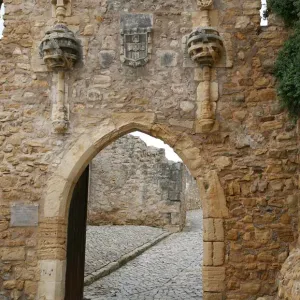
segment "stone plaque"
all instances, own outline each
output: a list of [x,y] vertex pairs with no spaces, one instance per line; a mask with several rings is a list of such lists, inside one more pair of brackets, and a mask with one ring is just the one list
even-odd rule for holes
[[129,66],[136,67],[145,65],[149,61],[151,53],[151,34],[153,23],[153,19],[152,15],[146,14],[122,14],[120,19],[121,35],[121,51],[120,55],[121,61],[125,64]]
[[38,208],[39,208],[38,204],[15,203],[11,205],[11,217],[10,226],[13,227],[31,227],[38,226]]

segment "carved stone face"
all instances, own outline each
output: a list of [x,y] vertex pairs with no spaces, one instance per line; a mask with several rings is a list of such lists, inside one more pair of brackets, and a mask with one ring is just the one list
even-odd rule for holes
[[223,42],[219,34],[215,29],[211,28],[196,28],[190,35],[188,39],[188,52],[193,61],[197,62],[200,66],[213,66],[218,60],[222,55],[223,49],[224,47]]
[[58,24],[53,28],[47,32],[41,43],[40,48],[40,54],[44,61],[47,66],[48,70],[52,71],[57,70],[68,70],[73,68],[74,64],[78,61],[79,57],[80,49],[80,45],[73,32],[68,29],[64,24]]
[[207,8],[212,5],[213,0],[197,0],[198,7],[199,6],[202,8]]

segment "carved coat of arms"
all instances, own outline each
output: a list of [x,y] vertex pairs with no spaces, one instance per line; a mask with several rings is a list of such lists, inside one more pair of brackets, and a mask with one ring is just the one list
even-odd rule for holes
[[121,61],[125,64],[129,66],[136,67],[145,65],[149,61],[151,52],[151,28],[150,27],[146,28],[139,28],[125,29],[121,30]]

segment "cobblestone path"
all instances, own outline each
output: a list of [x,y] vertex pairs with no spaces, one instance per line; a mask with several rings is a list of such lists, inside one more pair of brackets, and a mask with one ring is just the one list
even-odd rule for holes
[[85,269],[85,276],[86,276],[100,269],[110,263],[119,259],[123,255],[143,245],[148,242],[153,240],[165,232],[163,229],[145,226],[87,226],[86,248]]
[[85,295],[84,299],[95,300],[150,300],[154,299],[161,300],[179,300],[202,299],[202,279],[200,266],[202,261],[202,216],[200,211],[193,211],[188,213],[187,220],[187,226],[184,232],[174,234],[164,240],[118,270],[107,276],[98,280],[91,285],[85,288]]

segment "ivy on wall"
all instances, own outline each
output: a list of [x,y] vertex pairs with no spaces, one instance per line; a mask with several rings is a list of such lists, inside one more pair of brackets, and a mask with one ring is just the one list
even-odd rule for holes
[[269,4],[271,11],[282,17],[286,25],[286,26],[294,28],[294,32],[285,43],[282,50],[280,52],[275,65],[274,74],[279,83],[277,88],[278,94],[283,106],[287,108],[291,116],[299,118],[300,114],[300,21],[300,0],[269,0]]

